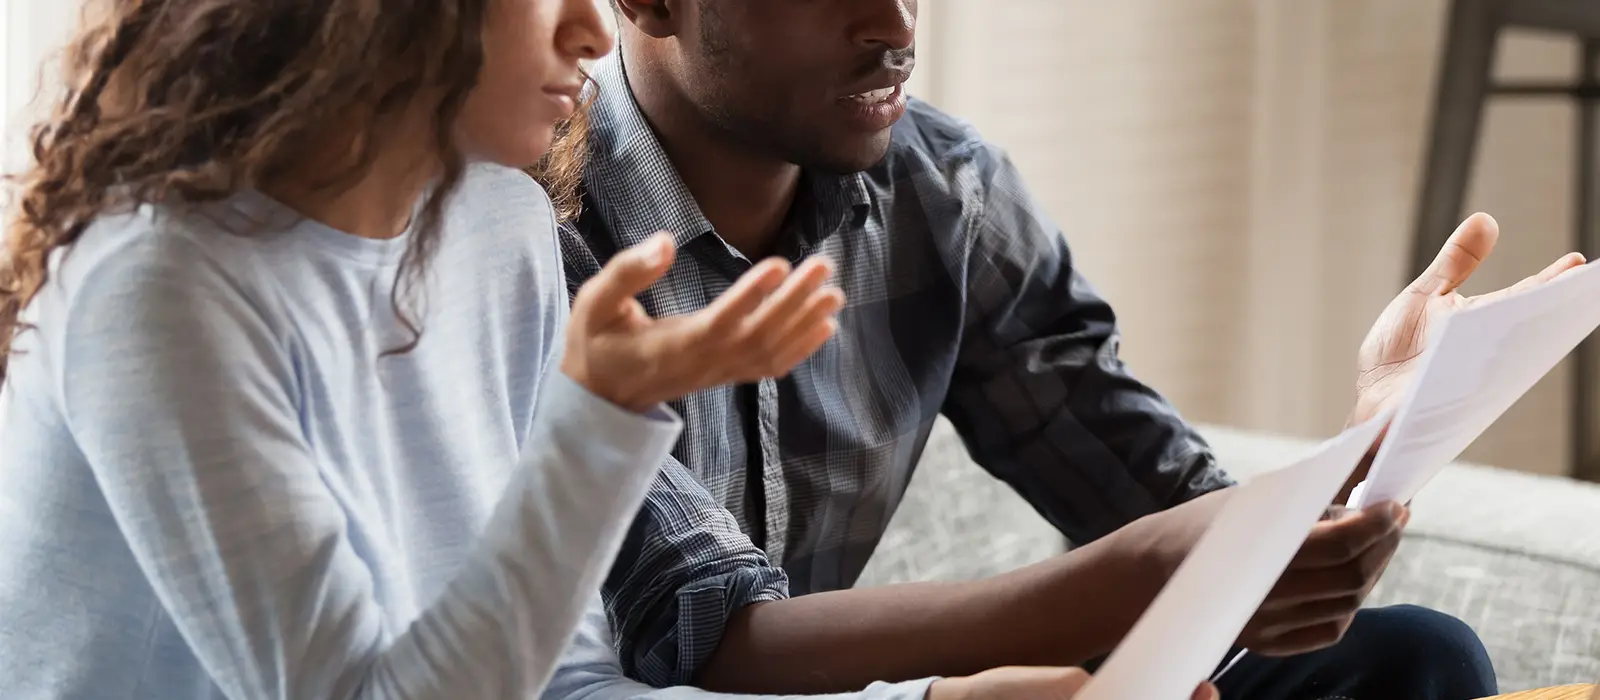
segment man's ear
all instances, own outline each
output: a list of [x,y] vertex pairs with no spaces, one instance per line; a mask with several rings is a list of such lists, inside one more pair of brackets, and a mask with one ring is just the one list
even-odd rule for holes
[[630,23],[647,36],[660,39],[676,35],[678,28],[680,4],[679,0],[614,0],[623,21]]

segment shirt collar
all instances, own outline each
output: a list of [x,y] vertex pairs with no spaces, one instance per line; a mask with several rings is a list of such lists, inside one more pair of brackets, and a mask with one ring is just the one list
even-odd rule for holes
[[[583,181],[593,207],[624,248],[637,244],[659,231],[669,231],[680,248],[713,230],[634,99],[619,51],[595,63],[590,74],[596,93],[590,107],[590,158]],[[817,208],[816,231],[803,231],[801,246],[810,249],[848,220],[860,226],[871,205],[867,174],[834,175],[807,171],[805,192],[809,192],[809,205]]]

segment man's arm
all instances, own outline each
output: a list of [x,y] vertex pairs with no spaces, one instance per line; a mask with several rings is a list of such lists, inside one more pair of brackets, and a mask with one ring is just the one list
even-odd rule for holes
[[975,139],[951,159],[968,163],[981,195],[962,239],[938,241],[966,296],[964,342],[945,409],[979,463],[1017,489],[1053,524],[1082,546],[1068,554],[988,580],[962,583],[924,583],[817,594],[744,608],[731,619],[722,644],[698,679],[708,687],[745,692],[824,692],[872,679],[894,680],[935,674],[962,675],[1005,664],[1078,665],[1112,650],[1171,573],[1170,542],[1156,546],[1151,528],[1127,528],[1114,537],[1104,536],[1146,515],[1188,502],[1184,520],[1203,524],[1225,496],[1199,498],[1232,484],[1215,464],[1205,443],[1156,392],[1132,377],[1117,357],[1118,338],[1114,313],[1078,273],[1062,235],[1032,201],[1010,161],[997,150]]
[[703,666],[720,644],[728,618],[749,605],[788,598],[788,579],[741,530],[732,515],[674,458],[668,457],[630,528],[614,566],[602,589],[623,669],[632,677],[660,687],[689,683],[694,670]]
[[[823,693],[856,687],[875,680],[898,681],[932,675],[965,676],[1002,666],[1076,666],[1111,651],[1166,581],[1168,571],[1146,555],[1134,528],[1045,561],[989,579],[967,582],[923,582],[819,593],[742,608],[729,622],[722,643],[696,681],[705,687],[727,692]],[[1192,505],[1210,508],[1209,497]]]
[[[600,590],[610,622],[607,639],[615,639],[615,659],[622,674],[659,688],[687,684],[719,646],[727,620],[738,610],[755,603],[788,597],[788,579],[742,531],[736,520],[676,458],[668,457],[652,484],[625,537],[613,567]],[[575,296],[582,284],[594,276],[617,251],[605,235],[588,235],[571,225],[562,225],[558,234],[569,294]]]
[[[627,676],[661,688],[693,682],[714,691],[750,693],[819,693],[855,690],[875,681],[903,681],[937,675],[960,677],[1007,664],[1075,665],[1110,651],[1165,581],[1166,571],[1145,555],[1149,539],[1136,532],[1104,540],[1007,575],[970,583],[926,583],[821,593],[788,600],[784,578],[739,530],[735,521],[682,466],[669,460],[634,524],[604,591],[622,668]],[[603,238],[564,228],[561,239],[570,285],[579,284],[605,261]]]
[[629,678],[623,671],[611,637],[604,608],[597,602],[591,607],[543,695],[543,700],[779,700],[785,698],[816,700],[923,700],[936,678],[926,678],[898,683],[873,682],[862,691],[821,696],[755,696],[722,694],[682,685],[665,688],[656,688]]
[[[1145,531],[1136,527],[1018,571],[977,582],[920,583],[820,593],[789,599],[786,579],[738,529],[733,519],[678,462],[669,459],[649,492],[603,591],[619,672],[657,688],[694,684],[717,692],[802,694],[849,692],[880,681],[905,682],[932,676],[966,676],[1004,665],[1075,666],[1111,651],[1168,576]],[[608,700],[607,688],[639,689],[612,677],[610,667],[568,663],[551,689],[568,688],[560,697],[591,691]],[[1190,506],[1210,509],[1213,498],[1203,498]]]
[[1100,538],[1136,519],[1234,484],[1216,464],[1207,444],[1163,397],[1133,376],[1118,356],[1120,340],[1115,313],[1079,271],[1063,234],[1032,199],[1015,167],[1000,149],[975,142],[972,163],[986,175],[983,201],[963,250],[945,253],[964,261],[966,276],[965,336],[943,411],[962,436],[976,462],[1013,487],[1070,540],[1080,544]]

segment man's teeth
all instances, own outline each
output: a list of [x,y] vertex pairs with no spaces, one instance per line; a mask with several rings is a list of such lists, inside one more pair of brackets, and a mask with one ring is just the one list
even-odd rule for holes
[[854,95],[849,96],[849,99],[859,102],[866,103],[876,103],[885,101],[895,94],[897,86],[888,87]]

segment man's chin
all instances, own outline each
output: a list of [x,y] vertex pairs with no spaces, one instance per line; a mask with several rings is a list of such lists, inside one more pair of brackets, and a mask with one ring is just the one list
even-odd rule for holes
[[857,139],[856,143],[842,144],[838,141],[831,142],[829,146],[813,152],[809,158],[799,159],[794,161],[806,168],[838,175],[847,175],[859,173],[870,169],[880,164],[886,157],[890,147],[892,135],[890,129],[866,139]]

